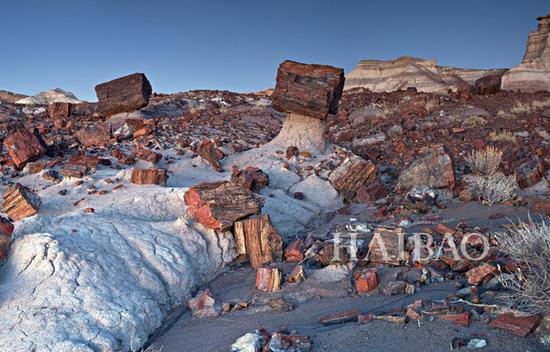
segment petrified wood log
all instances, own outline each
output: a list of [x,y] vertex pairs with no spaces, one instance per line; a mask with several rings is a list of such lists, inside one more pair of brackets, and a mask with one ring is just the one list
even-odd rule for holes
[[5,139],[3,143],[17,168],[21,168],[28,162],[37,160],[46,153],[47,149],[46,144],[40,136],[31,132],[25,128],[21,128]]
[[239,185],[226,181],[218,181],[220,182],[203,183],[192,187],[185,193],[184,200],[188,208],[189,215],[206,227],[217,230],[221,230],[226,229],[232,226],[234,222],[250,215],[259,213],[263,205],[263,198],[248,190]]
[[292,113],[324,119],[327,115],[336,113],[338,109],[338,103],[341,97],[344,85],[344,73],[343,69],[325,65],[307,64],[300,63],[287,60],[280,64],[277,75],[276,82],[276,86],[271,97],[275,109],[285,112]]
[[149,184],[162,185],[166,185],[167,179],[168,177],[166,169],[158,168],[142,169],[138,169],[136,168],[132,170],[131,183],[136,184],[142,185]]
[[241,185],[245,188],[250,190],[256,193],[259,193],[261,189],[269,185],[269,176],[260,169],[252,166],[248,166],[243,170],[236,168],[233,171],[231,177],[231,182]]
[[256,289],[266,292],[274,292],[279,291],[281,285],[282,275],[279,269],[275,268],[258,268],[256,275]]
[[354,155],[344,160],[330,175],[329,179],[336,190],[347,200],[352,200],[360,187],[374,180],[376,176],[376,165],[369,160],[368,161],[358,156]]
[[197,149],[197,154],[211,165],[213,169],[219,172],[223,172],[223,170],[220,163],[220,159],[223,158],[223,152],[216,148],[211,141],[206,140],[206,141],[201,142]]
[[250,263],[253,268],[258,268],[264,265],[269,264],[274,261],[282,261],[282,238],[273,227],[270,221],[269,215],[263,215],[235,222],[234,233],[237,252],[240,255],[247,255]]
[[50,118],[54,118],[61,117],[65,118],[70,116],[71,115],[72,105],[71,103],[63,102],[53,102],[55,103],[50,103],[48,106],[48,111]]
[[7,214],[12,220],[17,221],[36,214],[41,204],[40,198],[27,188],[20,184],[16,184],[7,188],[3,195],[3,212]]
[[93,146],[104,146],[109,145],[111,136],[110,126],[103,124],[97,124],[96,126],[92,126],[84,128],[76,132],[76,136],[81,144],[86,147]]
[[102,115],[107,116],[123,112],[130,112],[141,108],[147,105],[152,92],[152,88],[148,80],[144,74],[140,73],[136,73],[97,85],[95,88],[98,99],[98,110]]

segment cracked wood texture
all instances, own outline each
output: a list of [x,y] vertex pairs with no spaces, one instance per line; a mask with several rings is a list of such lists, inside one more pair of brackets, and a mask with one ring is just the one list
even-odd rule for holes
[[190,216],[207,228],[218,230],[223,230],[232,226],[235,221],[245,218],[247,216],[260,213],[263,203],[263,198],[248,190],[239,185],[226,181],[218,181],[220,182],[204,183],[191,187],[185,194],[184,199],[185,203],[188,207],[188,212]]
[[124,112],[130,112],[141,108],[147,105],[152,92],[152,88],[146,76],[142,73],[135,73],[114,80],[97,85],[95,88],[98,99],[98,110],[103,116],[108,116]]
[[15,222],[36,214],[41,204],[40,198],[30,190],[19,183],[8,188],[3,195],[3,212],[7,214]]
[[237,252],[240,255],[245,255],[248,257],[250,264],[253,268],[259,268],[274,261],[282,261],[282,238],[273,227],[270,221],[269,215],[266,214],[241,221],[235,222],[234,229],[234,233]]
[[274,108],[283,112],[292,113],[323,119],[329,114],[335,114],[338,110],[338,104],[341,97],[344,85],[344,73],[343,69],[325,65],[309,64],[305,64],[287,60],[279,65],[276,81],[276,86],[271,97]]

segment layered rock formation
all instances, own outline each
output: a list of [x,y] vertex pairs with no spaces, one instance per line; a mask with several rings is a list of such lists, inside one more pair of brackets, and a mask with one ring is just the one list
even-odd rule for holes
[[476,80],[488,75],[501,73],[505,71],[504,69],[485,70],[469,69],[462,69],[458,68],[437,66],[436,60],[426,60],[407,56],[392,60],[368,60],[362,61],[347,75],[344,90],[360,87],[366,88],[374,92],[389,92],[413,87],[422,92],[431,92],[446,93],[450,89],[454,91],[462,87],[468,87],[474,84]]
[[502,78],[502,90],[519,90],[523,92],[550,91],[550,14],[536,18],[539,22],[537,30],[529,33],[526,51],[521,64],[508,71]]
[[0,90],[0,102],[14,103],[18,101],[27,97],[26,95],[19,94],[8,91],[2,90]]
[[59,102],[77,104],[82,102],[76,98],[76,97],[73,93],[58,88],[42,92],[33,96],[30,96],[16,101],[16,104],[31,105],[47,105],[47,104]]

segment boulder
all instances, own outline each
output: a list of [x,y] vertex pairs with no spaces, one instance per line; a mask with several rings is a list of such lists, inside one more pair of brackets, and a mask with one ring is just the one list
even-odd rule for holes
[[534,92],[543,90],[550,91],[550,13],[549,15],[538,17],[537,19],[539,23],[537,29],[529,34],[526,51],[521,64],[509,70],[503,75],[501,89],[508,90],[526,92]]
[[343,69],[325,65],[305,64],[287,60],[280,64],[277,75],[276,82],[276,86],[271,97],[274,108],[283,112],[292,113],[323,119],[329,114],[335,114],[338,110],[338,103],[341,97],[344,84],[344,73]]
[[76,136],[80,143],[85,147],[95,146],[99,147],[103,147],[109,145],[111,141],[111,135],[110,126],[106,124],[99,124],[83,128],[76,132]]
[[402,171],[399,177],[399,187],[405,190],[424,186],[438,188],[445,188],[454,189],[456,180],[455,176],[453,160],[446,148],[442,146],[438,146],[427,150],[423,153],[407,167]]
[[152,92],[152,88],[146,76],[142,73],[135,73],[114,80],[97,85],[95,88],[98,99],[98,111],[105,116],[110,116],[118,113],[129,112],[139,109],[147,105]]
[[500,90],[502,78],[502,74],[498,75],[491,75],[483,77],[479,79],[475,82],[474,88],[474,92],[479,95],[486,95],[498,93]]
[[48,105],[48,113],[51,119],[52,118],[65,118],[70,116],[71,114],[71,110],[72,104],[67,102],[53,102]]
[[518,312],[507,312],[498,314],[496,318],[489,323],[490,328],[502,329],[516,335],[524,337],[535,330],[538,326],[541,320],[541,316]]
[[7,150],[16,167],[21,168],[28,162],[35,161],[45,154],[47,150],[44,140],[36,133],[31,133],[27,128],[21,128],[5,139],[3,143]]

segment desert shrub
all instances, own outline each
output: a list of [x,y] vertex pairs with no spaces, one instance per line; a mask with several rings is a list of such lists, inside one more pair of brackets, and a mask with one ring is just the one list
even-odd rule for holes
[[470,153],[466,158],[471,170],[474,174],[487,176],[495,174],[499,169],[502,156],[502,152],[496,148],[492,147],[488,147],[483,150],[475,150]]
[[517,184],[514,175],[506,176],[500,172],[499,172],[488,175],[471,175],[466,180],[468,190],[477,198],[489,205],[493,205],[494,204],[512,200],[517,197]]
[[510,305],[535,313],[550,313],[550,219],[543,219],[539,222],[533,222],[530,217],[529,222],[523,222],[518,225],[511,227],[508,233],[497,235],[498,246],[504,252],[514,259],[521,261],[525,264],[526,270],[520,271],[513,277],[501,275],[501,280],[505,286],[512,290],[512,294],[505,297]]
[[425,103],[425,108],[428,113],[429,114],[437,110],[440,106],[441,105],[438,99],[428,99]]
[[489,139],[494,142],[502,141],[515,142],[516,142],[516,137],[509,131],[502,131],[500,132],[492,131],[489,136]]
[[546,98],[548,99],[536,100],[532,101],[529,103],[516,102],[509,110],[510,113],[515,114],[526,114],[538,111],[546,108],[550,106],[550,99]]
[[487,120],[484,118],[480,116],[471,116],[463,120],[461,127],[462,126],[464,128],[469,129],[483,126],[487,124]]

